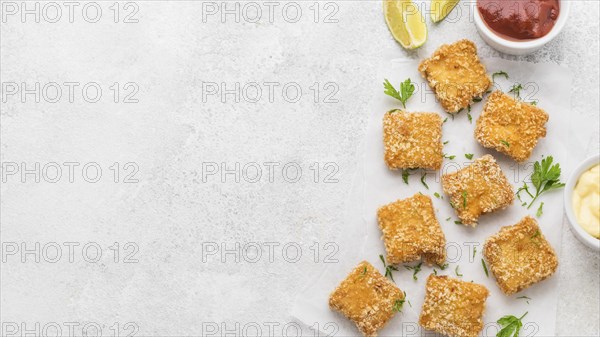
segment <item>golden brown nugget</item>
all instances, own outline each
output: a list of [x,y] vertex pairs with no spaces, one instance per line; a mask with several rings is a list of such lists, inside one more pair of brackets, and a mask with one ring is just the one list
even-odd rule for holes
[[423,78],[425,78],[437,97],[445,111],[449,113],[456,113],[468,107],[474,99],[481,98],[491,85],[490,79],[486,72],[485,66],[480,62],[475,44],[469,40],[464,39],[448,45],[443,45],[429,58],[422,61],[418,68]]
[[420,325],[427,329],[449,336],[464,337],[476,337],[483,328],[483,315],[485,308],[485,301],[489,295],[489,291],[485,286],[470,282],[463,281],[445,276],[436,276],[432,274],[427,279],[425,300],[422,309],[419,320]]
[[341,283],[333,292],[329,298],[329,305],[331,309],[339,312],[355,323],[359,331],[365,336],[377,336],[377,332],[385,326],[402,305],[405,295],[398,287],[382,275],[368,262],[362,261]]
[[519,162],[522,162],[528,159],[537,143],[540,138],[545,137],[546,131],[545,125],[549,118],[548,114],[543,110],[531,104],[519,101],[499,91],[496,91],[489,96],[481,115],[476,122],[475,137],[480,144],[485,147],[494,149],[509,156]]
[[486,240],[483,253],[500,289],[507,295],[513,294],[547,278],[555,272],[558,266],[558,260],[555,252],[543,235],[535,219],[528,216],[515,225],[502,227],[500,231]]
[[400,110],[392,110],[385,114],[383,122],[384,142],[384,158],[388,168],[393,169],[425,168],[432,169],[440,169],[443,160],[442,143],[442,119],[437,113],[411,113]]
[[378,213],[378,220],[379,226],[383,233],[383,239],[387,254],[387,261],[391,264],[396,264],[415,261],[423,258],[427,264],[436,264],[441,265],[445,262],[446,256],[445,245],[446,241],[440,225],[435,215],[432,201],[430,197],[418,193],[410,198],[394,202],[379,208]]
[[442,175],[442,186],[445,193],[449,195],[451,204],[463,224],[475,227],[480,215],[505,208],[513,202],[514,196],[513,190],[508,180],[495,160],[491,155],[484,155],[468,166],[456,172]]

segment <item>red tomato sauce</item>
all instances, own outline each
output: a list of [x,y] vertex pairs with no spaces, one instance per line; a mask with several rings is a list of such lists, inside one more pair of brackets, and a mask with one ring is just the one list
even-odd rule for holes
[[553,27],[559,15],[559,0],[477,0],[477,5],[479,12],[487,26],[499,36],[511,40],[529,40],[539,38],[545,36]]

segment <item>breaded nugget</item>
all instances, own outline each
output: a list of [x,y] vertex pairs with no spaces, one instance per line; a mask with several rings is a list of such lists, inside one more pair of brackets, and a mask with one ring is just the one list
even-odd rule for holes
[[384,327],[397,311],[396,308],[401,307],[405,296],[403,292],[394,284],[382,275],[368,262],[362,261],[341,283],[333,292],[329,298],[329,305],[331,309],[339,312],[355,323],[359,331],[365,336],[377,336],[377,332]]
[[501,290],[508,295],[513,294],[547,278],[556,271],[558,264],[556,253],[544,237],[535,219],[528,216],[515,225],[502,227],[500,231],[486,240],[483,253],[495,278]]
[[387,165],[390,169],[400,169],[419,168],[440,169],[443,160],[442,145],[442,119],[437,113],[411,113],[400,110],[392,110],[385,114],[383,122],[384,142],[384,158]]
[[539,138],[545,137],[546,133],[545,123],[548,121],[549,117],[545,111],[531,104],[517,100],[499,91],[496,91],[489,96],[481,115],[476,122],[475,137],[480,144],[487,148],[492,148],[511,157],[517,161],[522,162],[528,159],[537,143]]
[[476,337],[483,328],[483,315],[485,308],[485,302],[489,294],[488,290],[485,286],[470,282],[463,281],[445,276],[436,276],[432,274],[427,279],[425,300],[422,309],[419,320],[420,325],[427,329],[449,336],[464,337]]
[[479,216],[482,214],[505,208],[511,204],[514,198],[513,190],[508,180],[495,160],[491,155],[484,155],[468,166],[456,172],[442,175],[442,185],[444,192],[450,196],[450,202],[463,224],[476,227]]
[[430,197],[418,193],[411,197],[378,208],[378,220],[379,226],[383,233],[383,239],[387,254],[387,261],[392,264],[416,261],[423,257],[427,264],[443,264],[446,258],[445,243],[445,237],[435,215],[432,201]]
[[417,69],[427,81],[429,85],[435,93],[445,111],[449,113],[456,113],[462,109],[467,108],[475,98],[481,98],[491,85],[490,79],[486,72],[485,66],[479,60],[476,47],[472,41],[464,39],[449,45],[443,45],[429,58],[422,61]]

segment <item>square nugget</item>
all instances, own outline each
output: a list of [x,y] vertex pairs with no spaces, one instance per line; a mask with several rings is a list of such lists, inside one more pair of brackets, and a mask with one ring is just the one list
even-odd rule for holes
[[422,61],[418,68],[423,78],[425,78],[437,97],[445,111],[449,113],[456,113],[468,107],[474,99],[481,98],[491,85],[490,79],[486,72],[485,66],[479,60],[476,47],[472,41],[464,39],[449,45],[443,45],[429,58]]
[[489,96],[481,115],[476,122],[475,137],[480,144],[485,147],[494,149],[509,156],[518,162],[522,162],[529,158],[539,139],[546,136],[546,130],[545,125],[549,118],[548,114],[543,110],[531,104],[517,100],[499,91],[496,91]]
[[391,264],[396,264],[415,261],[423,258],[427,264],[444,264],[446,258],[445,243],[445,236],[435,215],[431,198],[418,193],[410,198],[394,202],[378,208],[378,220],[379,226],[383,233],[383,239],[387,254],[387,261]]
[[490,155],[484,155],[468,166],[456,172],[442,175],[442,185],[444,192],[450,196],[450,202],[463,224],[475,227],[480,215],[505,208],[511,204],[514,198],[513,190],[511,185],[494,158]]
[[419,319],[419,324],[425,328],[448,336],[465,337],[476,337],[483,328],[483,315],[485,308],[485,301],[489,295],[489,291],[485,286],[452,278],[445,276],[436,276],[432,274],[427,279],[425,299]]
[[500,289],[507,295],[513,294],[547,278],[555,272],[558,266],[558,260],[555,252],[541,232],[536,220],[528,216],[515,225],[502,227],[500,231],[486,240],[483,253]]
[[329,305],[331,309],[341,313],[355,324],[360,332],[365,336],[377,336],[377,332],[384,327],[402,305],[405,295],[396,285],[382,275],[368,262],[362,261],[331,294],[329,298]]
[[387,165],[390,169],[402,169],[417,168],[440,169],[443,160],[442,143],[442,119],[437,113],[411,113],[400,110],[392,110],[385,114],[383,122],[384,144],[384,158]]

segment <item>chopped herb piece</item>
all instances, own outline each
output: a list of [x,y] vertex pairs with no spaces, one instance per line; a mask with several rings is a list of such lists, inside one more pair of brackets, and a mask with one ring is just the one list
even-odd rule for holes
[[510,144],[505,140],[501,139],[500,142],[507,147],[510,147]]
[[462,277],[463,275],[464,274],[460,274],[459,271],[459,266],[457,265],[455,269],[455,272],[458,277]]
[[458,225],[462,225],[463,224],[462,221],[458,220],[454,221],[454,224]]
[[446,263],[442,265],[436,264],[441,270],[445,270],[449,265],[450,264]]
[[473,253],[473,258],[475,258],[477,252],[477,248],[478,247],[474,246]]
[[465,190],[463,190],[462,195],[462,201],[463,209],[466,209],[467,201],[467,191]]
[[417,278],[417,274],[421,271],[422,262],[421,262],[415,266],[407,266],[405,265],[404,267],[409,270],[413,270],[413,278],[415,281],[419,278]]
[[539,219],[543,213],[543,210],[544,202],[541,202],[540,205],[537,210],[536,215]]
[[523,88],[521,84],[517,83],[515,83],[511,88],[509,91],[509,92],[514,94],[514,96],[516,99],[520,99],[520,91],[524,89]]
[[504,71],[499,71],[492,74],[492,80],[495,81],[495,78],[498,76],[502,76],[506,78],[504,79],[509,79],[509,75]]
[[473,98],[474,103],[475,102],[479,102],[482,101],[482,98],[480,97],[477,97]]
[[486,277],[489,277],[489,273],[485,262],[483,258],[482,257],[481,261],[484,271],[486,275]]
[[385,277],[389,277],[393,282],[395,282],[393,278],[392,271],[396,271],[398,270],[395,266],[389,265],[385,262],[385,257],[384,259],[383,255],[379,255],[380,259],[382,262],[384,266],[385,270]]
[[447,217],[449,218],[446,218],[446,222],[447,221],[451,220],[451,217]]
[[465,157],[470,160],[473,159],[474,154],[470,153],[466,154],[465,153]]
[[442,198],[440,194],[438,192],[434,192],[434,196],[439,199]]
[[426,176],[426,172],[424,172],[421,177],[421,183],[427,188],[425,189],[429,189],[429,188],[426,182],[425,181]]
[[402,178],[405,184],[408,184],[408,178],[410,174],[409,170],[402,170]]
[[449,143],[449,141],[445,141],[444,143],[443,141],[443,145],[445,145]]
[[529,300],[530,300],[532,299],[527,296],[521,296],[516,298],[517,299],[525,299],[527,303],[528,304],[529,304]]
[[443,158],[448,158],[446,159],[452,160],[456,157],[455,155],[451,155],[449,156],[445,154],[443,154]]
[[396,299],[393,305],[393,310],[397,312],[402,312],[402,308],[405,301],[405,299]]

